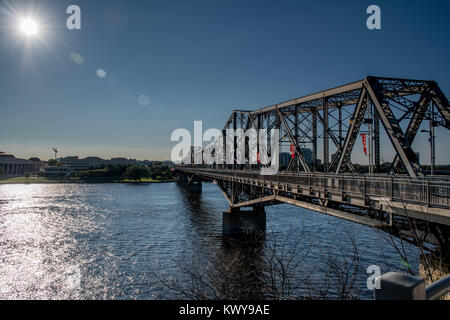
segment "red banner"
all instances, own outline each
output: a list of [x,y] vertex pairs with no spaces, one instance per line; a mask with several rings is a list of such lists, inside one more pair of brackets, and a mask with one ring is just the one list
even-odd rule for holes
[[290,152],[293,160],[295,157],[295,146],[293,145],[290,146]]
[[361,134],[363,144],[364,150],[365,155],[367,155],[367,134]]
[[258,151],[257,156],[257,160],[258,164],[261,163],[260,158],[260,154]]

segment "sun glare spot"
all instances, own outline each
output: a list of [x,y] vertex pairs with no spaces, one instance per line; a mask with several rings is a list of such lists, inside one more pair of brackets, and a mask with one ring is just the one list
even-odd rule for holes
[[39,27],[35,20],[34,20],[30,18],[26,18],[22,20],[20,24],[20,29],[25,35],[29,36],[36,35],[38,32]]
[[103,79],[103,77],[104,79],[107,75],[106,71],[102,69],[98,69],[96,72],[96,73],[98,77]]
[[76,63],[79,64],[83,64],[85,61],[83,57],[79,54],[75,53],[71,53],[70,56],[71,60]]
[[141,106],[145,106],[144,107],[149,105],[150,103],[150,99],[147,95],[143,94],[138,97],[138,102]]

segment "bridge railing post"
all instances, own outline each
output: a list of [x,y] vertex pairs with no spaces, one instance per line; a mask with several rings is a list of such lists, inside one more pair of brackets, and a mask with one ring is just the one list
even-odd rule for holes
[[313,194],[312,193],[312,180],[311,182],[312,178],[311,175],[308,175],[308,176],[307,180],[308,178],[309,191],[309,195]]
[[391,201],[394,197],[394,179],[391,175],[391,181],[390,190],[391,188],[390,192],[391,196]]
[[390,272],[375,279],[375,288],[374,296],[375,300],[426,300],[426,292],[425,283],[423,279],[400,273],[394,272]]

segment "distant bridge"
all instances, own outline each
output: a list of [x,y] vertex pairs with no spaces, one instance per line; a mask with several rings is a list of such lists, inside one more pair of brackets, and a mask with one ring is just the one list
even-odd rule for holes
[[[233,111],[223,130],[232,129],[280,130],[280,147],[289,145],[293,156],[285,172],[274,175],[260,175],[261,165],[238,164],[235,154],[234,164],[193,165],[194,154],[175,170],[179,182],[187,191],[201,192],[201,181],[213,181],[220,189],[230,205],[230,210],[224,214],[224,234],[238,233],[252,224],[265,228],[265,206],[287,203],[384,230],[405,238],[412,242],[425,241],[450,249],[450,179],[445,177],[427,176],[411,146],[422,124],[428,124],[433,142],[436,126],[450,130],[450,106],[448,100],[434,81],[369,77],[360,81],[254,111]],[[369,152],[372,171],[368,174],[357,174],[351,157],[358,135],[363,132],[369,137]],[[380,137],[382,130],[395,154],[387,175],[379,173],[381,166]],[[308,144],[312,150],[311,160],[303,152]],[[241,208],[253,208],[252,214],[246,211],[240,215]],[[318,155],[319,141],[322,148],[320,164]],[[225,142],[223,154],[227,154]],[[237,142],[234,137],[235,150]]]

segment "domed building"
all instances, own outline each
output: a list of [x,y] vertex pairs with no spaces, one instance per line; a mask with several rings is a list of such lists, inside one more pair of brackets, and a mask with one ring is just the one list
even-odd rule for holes
[[35,163],[32,161],[16,158],[14,155],[5,153],[0,151],[0,175],[7,176],[7,177],[22,176],[27,172],[35,171]]

